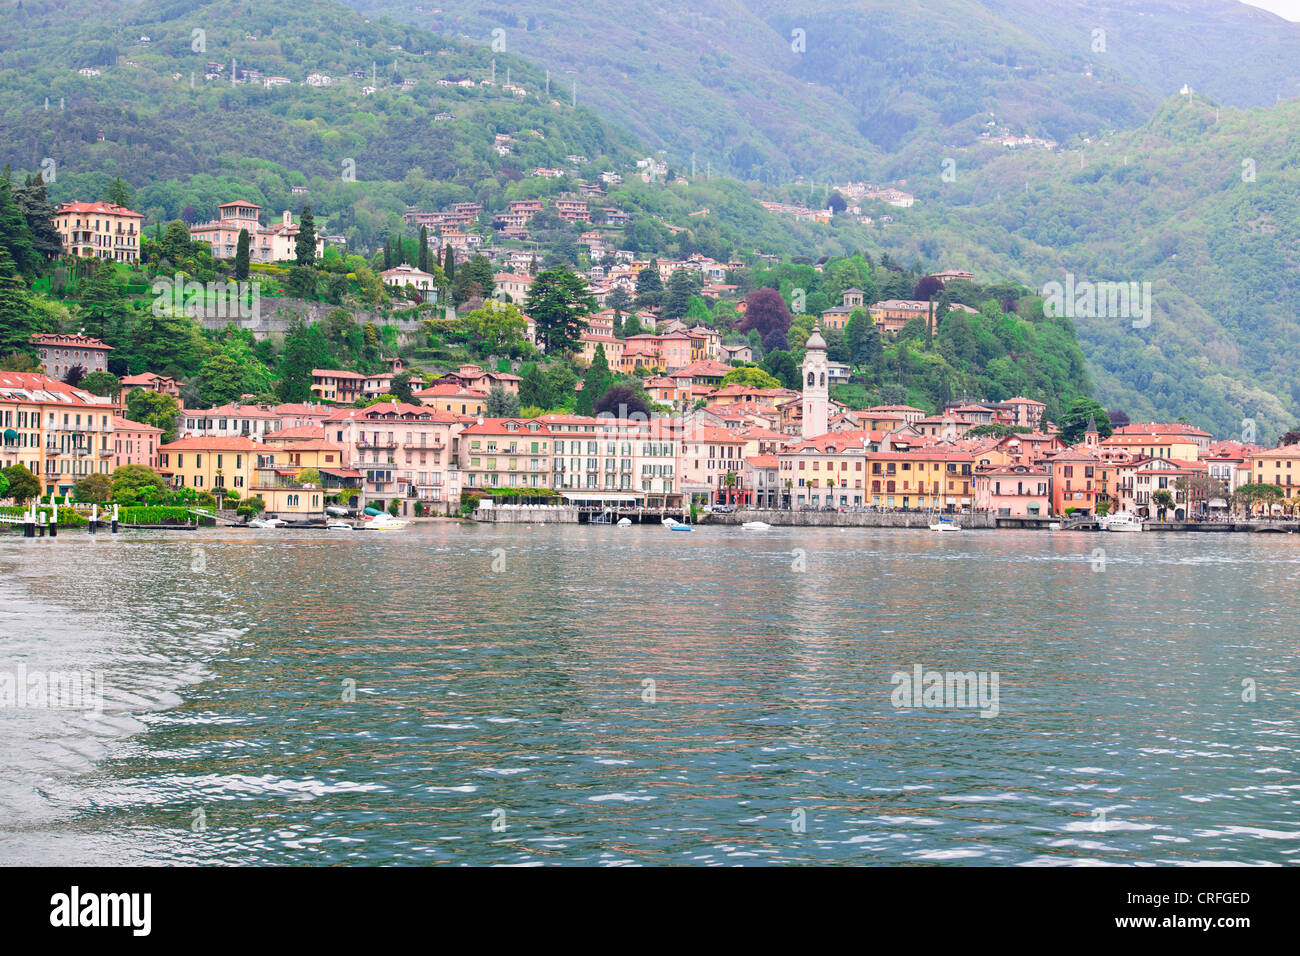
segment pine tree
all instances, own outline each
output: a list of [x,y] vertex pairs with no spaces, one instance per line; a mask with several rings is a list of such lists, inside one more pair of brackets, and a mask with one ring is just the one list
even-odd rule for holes
[[34,330],[33,316],[25,284],[17,274],[15,263],[3,245],[0,245],[0,355],[21,352],[35,356],[30,340]]
[[36,248],[31,231],[24,216],[15,199],[11,178],[10,166],[6,164],[0,178],[0,246],[5,248],[15,270],[22,275],[35,275],[38,270],[41,258]]
[[597,345],[592,362],[583,377],[583,388],[578,397],[575,413],[581,415],[594,415],[594,404],[609,390],[614,380],[608,364],[603,345]]
[[28,225],[36,252],[47,259],[57,258],[63,254],[62,239],[54,224],[55,206],[48,200],[44,179],[41,175],[28,176],[24,186],[14,188],[14,197]]
[[250,266],[250,237],[247,229],[241,229],[238,238],[234,267],[236,279],[243,280],[248,278]]
[[106,197],[107,201],[112,204],[123,207],[129,207],[131,200],[131,187],[118,175],[109,184]]

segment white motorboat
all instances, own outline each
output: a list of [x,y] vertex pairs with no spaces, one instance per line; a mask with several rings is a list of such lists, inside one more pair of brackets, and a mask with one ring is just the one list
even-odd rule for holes
[[768,523],[761,521],[750,521],[742,523],[743,530],[762,531],[769,530],[772,526]]
[[1115,514],[1102,517],[1099,522],[1102,530],[1110,532],[1141,532],[1143,528],[1143,521],[1141,517],[1128,512],[1120,512]]
[[616,524],[616,527],[626,528],[632,525],[631,519],[624,517],[619,520]]
[[275,518],[257,518],[249,519],[248,527],[263,529],[275,529],[283,526],[288,523],[281,519]]
[[384,513],[373,517],[366,521],[360,526],[363,530],[386,531],[398,531],[404,529],[407,525],[407,523]]
[[326,522],[326,527],[328,531],[352,532],[354,529],[352,525],[343,521],[334,520]]
[[674,519],[669,517],[662,518],[662,524],[670,530],[675,531],[688,532],[694,530],[692,525],[678,522]]

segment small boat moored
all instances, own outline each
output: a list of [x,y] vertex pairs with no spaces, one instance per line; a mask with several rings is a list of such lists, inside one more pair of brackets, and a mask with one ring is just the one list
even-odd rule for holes
[[1113,515],[1108,515],[1099,519],[1099,523],[1102,530],[1110,532],[1141,532],[1143,528],[1143,522],[1142,518],[1129,512],[1119,512]]
[[760,531],[769,530],[772,526],[768,523],[761,521],[750,521],[742,523],[743,530]]
[[397,531],[405,528],[408,523],[384,513],[371,517],[359,526],[363,530],[386,531]]

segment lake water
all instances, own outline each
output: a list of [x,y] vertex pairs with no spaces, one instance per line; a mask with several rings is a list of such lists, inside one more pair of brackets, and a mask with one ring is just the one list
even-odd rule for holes
[[[0,540],[0,674],[101,672],[104,713],[15,705],[0,711],[0,863],[858,864],[1289,863],[1300,849],[1300,625],[1300,537],[1275,535],[1113,535],[824,529],[775,530],[462,526],[443,523],[392,534],[224,530]],[[916,668],[997,676],[996,716],[957,706],[900,706],[892,675]]]

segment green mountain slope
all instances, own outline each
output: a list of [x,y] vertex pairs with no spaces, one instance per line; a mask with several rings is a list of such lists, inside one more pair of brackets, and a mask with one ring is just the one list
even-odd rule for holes
[[1150,326],[1136,328],[1125,318],[1075,318],[1075,324],[1105,404],[1126,409],[1136,418],[1189,416],[1225,434],[1237,434],[1248,417],[1271,435],[1294,422],[1300,399],[1294,371],[1300,361],[1300,148],[1290,133],[1300,124],[1300,101],[1242,112],[1179,96],[1165,103],[1145,127],[1098,142],[1079,153],[959,152],[952,183],[932,175],[916,185],[924,199],[916,213],[887,231],[896,255],[924,254],[947,265],[1018,278],[1037,290],[1072,273],[1079,281],[1151,282],[1153,314]]
[[1101,7],[1078,0],[858,0],[827,5],[819,0],[696,0],[691,3],[599,0],[526,0],[510,5],[447,0],[434,8],[409,0],[346,0],[357,9],[421,24],[472,43],[504,43],[506,49],[550,69],[566,88],[576,79],[580,98],[666,153],[677,166],[695,158],[746,178],[781,182],[797,176],[885,179],[914,174],[916,165],[944,146],[967,144],[991,116],[1011,131],[1045,135],[1061,141],[1100,130],[1140,125],[1160,101],[1186,83],[1228,105],[1255,106],[1300,93],[1300,26],[1232,0],[1118,0]]

